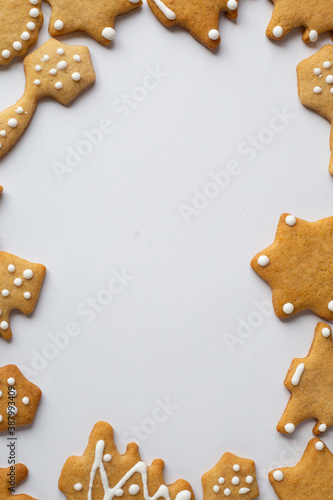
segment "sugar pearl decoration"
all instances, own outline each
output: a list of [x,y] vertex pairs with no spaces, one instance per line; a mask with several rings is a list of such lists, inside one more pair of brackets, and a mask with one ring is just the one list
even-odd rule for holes
[[9,378],[8,378],[7,382],[9,386],[14,386],[16,382],[15,378],[11,377]]
[[315,446],[318,451],[323,451],[324,447],[324,443],[321,441],[317,441],[319,442],[316,442]]
[[309,38],[311,42],[316,42],[318,39],[318,32],[315,30],[311,30],[309,34]]
[[291,303],[287,303],[283,305],[283,312],[288,315],[292,314],[294,311],[294,305]]
[[273,29],[273,33],[274,37],[278,38],[282,37],[283,33],[283,28],[280,26],[275,26]]
[[288,215],[285,220],[286,224],[291,227],[295,226],[296,222],[296,218],[294,216],[290,215]]
[[215,29],[211,29],[213,30],[210,30],[208,35],[211,40],[215,41],[219,39],[220,35],[219,31]]
[[16,269],[14,265],[12,264],[11,263],[8,267],[8,271],[11,273],[15,272]]
[[4,321],[3,320],[0,324],[0,328],[3,330],[7,330],[9,327],[9,326],[8,322]]
[[323,424],[320,424],[318,428],[321,433],[325,432],[327,430],[327,426],[324,422]]
[[63,21],[59,20],[57,20],[54,24],[54,28],[58,31],[59,31],[63,30],[64,26],[64,25]]
[[269,263],[270,262],[269,258],[265,255],[261,255],[258,259],[258,264],[262,267],[266,267]]
[[233,11],[237,9],[238,5],[237,1],[235,0],[229,0],[227,3],[227,8],[228,6],[229,10],[232,10]]
[[286,432],[289,434],[292,434],[295,430],[295,425],[292,423],[287,423],[284,427]]
[[31,400],[27,397],[25,397],[22,399],[22,403],[27,406],[28,404],[29,406],[30,401]]
[[277,481],[279,482],[283,480],[284,476],[283,472],[279,470],[275,470],[273,473],[273,478]]
[[322,330],[322,335],[326,338],[330,337],[331,333],[330,329],[328,327],[324,327]]
[[116,34],[115,30],[111,27],[106,27],[102,32],[102,36],[107,40],[111,41],[115,38]]

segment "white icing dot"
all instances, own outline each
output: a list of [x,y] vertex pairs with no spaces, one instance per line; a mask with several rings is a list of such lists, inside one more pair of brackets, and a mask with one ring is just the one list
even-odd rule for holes
[[273,33],[274,37],[279,38],[283,35],[283,28],[280,26],[275,26],[273,29]]
[[235,0],[229,0],[227,3],[227,8],[228,6],[229,10],[233,10],[232,11],[236,10],[238,6],[238,2]]
[[78,55],[74,55],[73,58],[73,60],[77,62],[81,62],[81,57]]
[[76,72],[75,71],[72,75],[73,82],[74,81],[76,81],[77,82],[81,80],[81,76],[80,73]]
[[211,40],[215,41],[219,39],[220,35],[219,31],[215,29],[213,29],[209,31],[208,35]]
[[9,326],[8,322],[4,321],[2,321],[0,325],[0,327],[2,330],[6,330],[10,327]]
[[25,299],[29,300],[31,297],[31,293],[29,292],[24,292],[23,296],[24,296]]
[[114,39],[116,35],[116,33],[114,29],[110,27],[106,27],[102,32],[102,35],[105,39],[110,41]]
[[30,21],[32,22],[28,22],[26,27],[31,31],[35,30],[36,26],[34,22]]
[[42,82],[38,79],[36,79],[36,81],[35,79],[33,83],[37,86],[39,86],[41,83]]
[[43,62],[48,62],[50,60],[50,56],[48,55],[44,55],[41,60]]
[[287,423],[284,427],[286,432],[289,434],[292,434],[295,430],[295,425],[292,423]]
[[33,275],[34,275],[32,270],[28,269],[26,269],[23,273],[24,278],[30,280],[28,279],[32,279]]
[[318,39],[318,32],[315,30],[311,30],[309,33],[309,38],[311,42],[316,42]]
[[10,56],[11,55],[9,50],[3,50],[2,52],[2,56],[4,59],[8,59]]
[[10,293],[8,289],[3,289],[2,292],[1,291],[3,297],[8,297]]
[[24,110],[22,107],[19,107],[14,111],[18,114],[23,114]]
[[30,401],[31,400],[27,397],[25,397],[22,399],[22,403],[25,405],[29,405]]
[[313,88],[313,92],[316,94],[320,94],[322,91],[321,87],[319,86],[317,86]]
[[323,63],[323,67],[326,69],[332,68],[331,67],[332,65],[330,61],[326,61]]
[[115,496],[119,497],[123,496],[124,492],[123,489],[120,488],[115,491]]
[[56,82],[55,87],[55,88],[59,90],[63,88],[63,86],[62,82],[58,81],[60,82]]
[[74,486],[74,490],[77,491],[81,491],[83,487],[81,483],[76,483]]
[[15,415],[16,416],[18,412],[18,410],[16,406],[12,405],[13,406],[7,407],[7,414],[9,414],[10,413]]
[[31,35],[30,36],[29,32],[26,31],[21,34],[21,39],[24,41],[28,41],[30,39]]
[[320,424],[318,428],[321,433],[325,432],[327,429],[327,425],[325,423],[321,423],[323,424]]
[[111,456],[110,454],[105,454],[103,458],[104,461],[107,462],[111,462],[112,457]]
[[14,280],[14,284],[17,288],[18,287],[22,286],[22,282],[23,283],[21,278],[17,278]]
[[238,485],[240,481],[240,480],[238,476],[234,476],[231,481],[233,485]]
[[248,475],[245,480],[246,480],[247,485],[248,484],[252,484],[254,480],[253,476],[249,475]]
[[233,465],[233,469],[235,472],[239,472],[240,470],[240,466],[238,464],[234,464],[236,465]]
[[61,31],[64,27],[64,25],[63,21],[59,20],[58,20],[54,23],[54,27],[57,31]]
[[290,215],[288,215],[285,220],[286,224],[291,227],[295,226],[296,222],[296,218],[294,216]]
[[313,71],[315,75],[319,76],[320,74],[321,76],[321,69],[319,68],[315,68]]
[[317,441],[319,442],[316,442],[315,446],[318,451],[322,451],[324,448],[324,443],[321,441]]
[[14,128],[16,128],[18,124],[17,120],[13,118],[12,118],[10,119],[9,119],[8,123],[9,127]]
[[56,68],[52,68],[49,72],[49,74],[54,75],[56,75],[58,71],[57,70]]
[[226,496],[230,496],[231,494],[231,490],[228,488],[227,487],[224,491],[224,495]]
[[250,489],[246,487],[242,487],[241,489],[240,487],[239,494],[243,495],[248,493],[250,490]]
[[224,484],[225,482],[225,478],[221,477],[218,479],[218,483],[220,484]]
[[67,62],[65,61],[60,61],[57,65],[58,70],[63,70],[67,68]]
[[333,301],[330,301],[328,305],[328,309],[332,312],[333,312]]
[[138,494],[140,490],[140,486],[137,484],[134,484],[130,485],[129,489],[129,493],[132,495],[134,495]]
[[326,83],[331,84],[333,83],[333,75],[328,75],[326,78]]
[[65,52],[63,48],[59,48],[58,50],[57,48],[57,54],[61,56],[65,54]]
[[11,377],[9,378],[8,378],[7,382],[9,386],[14,386],[16,382],[15,378]]
[[7,134],[5,130],[1,130],[0,132],[0,136],[2,137],[6,137]]
[[12,264],[11,263],[8,267],[8,271],[11,273],[15,272],[16,269],[14,265]]
[[275,470],[273,473],[273,478],[277,481],[279,482],[283,480],[284,479],[284,475],[282,471],[280,470]]
[[261,255],[258,259],[258,264],[262,267],[266,267],[269,263],[270,262],[269,258],[265,255]]
[[333,88],[331,88],[330,91],[333,95]]
[[35,67],[35,71],[40,72],[42,69],[43,68],[39,65],[36,65]]
[[324,327],[322,330],[322,335],[326,338],[330,337],[331,333],[330,329],[328,327]]
[[29,15],[31,16],[29,17],[36,18],[40,15],[38,14],[40,14],[38,9],[37,8],[33,8],[32,10],[31,8]]
[[285,303],[283,306],[283,312],[288,315],[292,314],[294,311],[294,305],[291,303]]
[[13,44],[13,48],[17,51],[18,51],[22,50],[22,46],[23,47],[21,42],[17,41],[16,40]]
[[33,5],[37,5],[39,0],[30,0],[30,3]]
[[216,493],[217,493],[221,490],[220,489],[218,485],[214,485],[213,487],[213,491]]

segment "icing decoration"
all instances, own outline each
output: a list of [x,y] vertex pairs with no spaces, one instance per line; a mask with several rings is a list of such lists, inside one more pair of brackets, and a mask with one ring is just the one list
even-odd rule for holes
[[149,7],[157,18],[164,26],[169,27],[176,25],[180,26],[188,30],[192,36],[203,44],[208,48],[214,50],[220,43],[219,20],[220,12],[224,12],[229,19],[236,19],[238,14],[238,2],[235,0],[216,0],[213,2],[202,2],[202,0],[148,0]]
[[[13,58],[20,56],[24,56],[28,50],[38,40],[38,33],[43,23],[43,15],[41,9],[41,0],[38,0],[33,3],[28,0],[5,0],[0,3],[0,25],[6,29],[0,29],[0,66],[8,64]],[[33,18],[34,22],[30,22]]]
[[16,428],[29,425],[33,422],[42,394],[40,389],[35,385],[27,380],[25,376],[21,372],[16,365],[8,365],[0,368],[0,387],[1,391],[0,406],[0,432],[8,432],[8,429],[12,427]]
[[[202,476],[202,483],[204,500],[218,500],[228,496],[232,498],[239,498],[239,495],[246,495],[244,498],[251,500],[259,497],[259,491],[256,476],[255,463],[251,460],[239,457],[230,453],[225,453],[214,467],[208,472]],[[224,487],[220,487],[221,483]]]
[[142,6],[142,0],[108,0],[106,3],[105,0],[94,0],[92,5],[91,0],[71,0],[69,3],[68,0],[45,0],[51,5],[52,10],[49,28],[50,34],[55,37],[79,31],[82,31],[87,33],[96,40],[103,45],[108,45],[115,37],[116,33],[114,29],[115,19],[118,15],[124,15]]
[[[2,131],[0,139],[0,158],[6,154],[16,143],[28,126],[34,114],[39,100],[44,97],[52,97],[62,104],[67,105],[96,80],[90,57],[89,51],[86,47],[66,45],[52,39],[24,59],[24,63],[26,78],[26,87],[24,96],[13,106],[0,113],[0,127]],[[17,113],[18,108],[21,112]]]
[[[27,479],[28,475],[28,470],[26,466],[22,464],[15,464],[10,467],[6,468],[0,468],[0,496],[1,500],[37,500],[30,496],[21,493],[21,494],[12,495],[9,487],[13,488],[13,491],[16,491],[16,487],[22,482]],[[9,486],[8,482],[11,482],[10,486]]]
[[[331,236],[333,229],[333,217],[326,218],[315,222],[310,222],[296,218],[287,214],[283,214],[280,219],[273,244],[255,256],[251,262],[252,269],[264,280],[269,284],[272,290],[272,299],[275,312],[278,317],[285,318],[304,310],[311,310],[321,317],[327,320],[333,320],[333,240]],[[265,266],[259,265],[263,256],[269,258],[269,265]]]
[[[144,500],[156,500],[160,499],[169,500],[195,500],[191,486],[184,479],[167,486],[164,482],[163,475],[164,464],[163,460],[154,460],[151,466],[147,466],[141,459],[136,443],[130,443],[127,447],[126,454],[120,455],[114,442],[112,427],[105,422],[97,422],[90,436],[88,445],[82,457],[69,457],[64,466],[59,481],[59,488],[65,495],[68,500],[73,500],[83,498],[90,500],[97,498],[108,500],[128,495],[134,496],[139,493]],[[78,491],[82,491],[82,497],[78,496]],[[71,478],[75,478],[73,483]]]

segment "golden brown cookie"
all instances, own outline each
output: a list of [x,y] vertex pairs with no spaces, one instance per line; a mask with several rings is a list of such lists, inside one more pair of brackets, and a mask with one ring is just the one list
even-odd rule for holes
[[41,390],[35,385],[26,379],[16,365],[8,365],[0,368],[0,432],[7,432],[12,435],[16,428],[29,425],[33,422],[42,394]]
[[32,497],[25,494],[14,494],[16,487],[28,477],[28,470],[25,465],[21,464],[16,464],[6,468],[0,468],[0,500],[37,500]]
[[26,82],[25,92],[22,98],[13,106],[0,113],[0,158],[6,154],[16,143],[28,126],[35,112],[39,100],[44,97],[51,97],[63,105],[67,105],[96,80],[88,48],[81,46],[73,46],[62,43],[54,39],[50,40],[24,59]]
[[225,453],[214,467],[208,472],[202,476],[202,481],[204,500],[221,500],[226,498],[235,499],[243,499],[252,500],[259,497],[259,490],[257,482],[255,464],[252,460],[239,457],[230,453]]
[[282,433],[289,434],[293,432],[298,424],[309,418],[315,418],[317,422],[313,429],[314,435],[319,435],[329,427],[333,425],[333,397],[332,393],[333,381],[333,345],[331,328],[326,323],[318,323],[315,332],[314,339],[307,357],[302,359],[294,359],[287,374],[284,384],[291,394],[288,404],[282,417],[277,426],[277,430]]
[[[333,45],[325,45],[322,49],[312,56],[300,63],[297,68],[298,82],[298,92],[302,104],[320,114],[332,123],[333,119]],[[332,153],[329,166],[329,172],[333,177],[333,128],[331,128],[330,146]]]
[[269,477],[270,482],[273,487],[276,494],[280,500],[333,500],[333,456],[330,451],[322,441],[315,438],[309,442],[302,458],[296,466],[279,469],[270,472]]
[[136,9],[142,5],[142,0],[77,0],[45,0],[52,6],[52,12],[50,22],[49,31],[52,36],[57,36],[80,31],[87,33],[101,44],[106,45],[115,38],[116,33],[114,29],[115,19],[117,16],[126,14]]
[[321,317],[327,320],[333,320],[333,216],[316,222],[309,222],[295,217],[286,213],[281,216],[273,244],[255,256],[251,261],[251,265],[255,272],[270,285],[272,292],[272,299],[275,312],[278,317],[283,318],[307,309],[311,310]]
[[270,22],[267,28],[266,35],[273,40],[281,39],[294,28],[299,27],[305,27],[303,39],[306,43],[311,42],[316,42],[319,35],[327,31],[333,31],[332,5],[330,0],[273,0],[274,4],[274,11]]
[[238,14],[238,0],[232,0],[198,0],[147,0],[149,6],[156,17],[164,26],[169,27],[178,25],[188,30],[193,37],[212,50],[218,47],[221,40],[219,30],[219,18],[221,12],[225,12],[228,19],[236,19]]
[[41,9],[41,0],[2,0],[0,3],[0,66],[7,64],[15,57],[26,55],[27,50],[38,40],[38,33],[43,23],[43,15]]
[[195,500],[191,486],[185,480],[179,480],[171,485],[165,485],[163,476],[164,462],[160,460],[154,460],[151,466],[147,466],[140,458],[138,447],[135,443],[130,443],[127,447],[126,454],[120,455],[114,442],[112,427],[105,422],[97,422],[90,436],[89,443],[84,453],[81,457],[74,456],[69,458],[64,465],[59,481],[59,488],[65,495],[67,500],[106,499],[120,498],[124,500],[153,500],[157,499],[174,500]]

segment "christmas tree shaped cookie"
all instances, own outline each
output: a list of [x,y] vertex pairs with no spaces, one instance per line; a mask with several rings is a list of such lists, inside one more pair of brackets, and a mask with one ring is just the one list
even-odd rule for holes
[[0,468],[0,496],[1,500],[37,500],[32,497],[25,494],[14,494],[16,487],[28,477],[28,469],[22,464],[15,464],[10,467],[6,468]]
[[121,455],[118,451],[114,442],[112,427],[105,422],[97,422],[90,436],[89,443],[82,457],[74,456],[68,459],[63,468],[59,481],[59,488],[65,495],[68,500],[99,499],[107,499],[120,498],[124,500],[194,500],[194,494],[189,484],[183,480],[179,480],[171,485],[166,485],[163,477],[164,461],[155,459],[149,467],[142,461],[136,443],[129,443],[125,454]]

